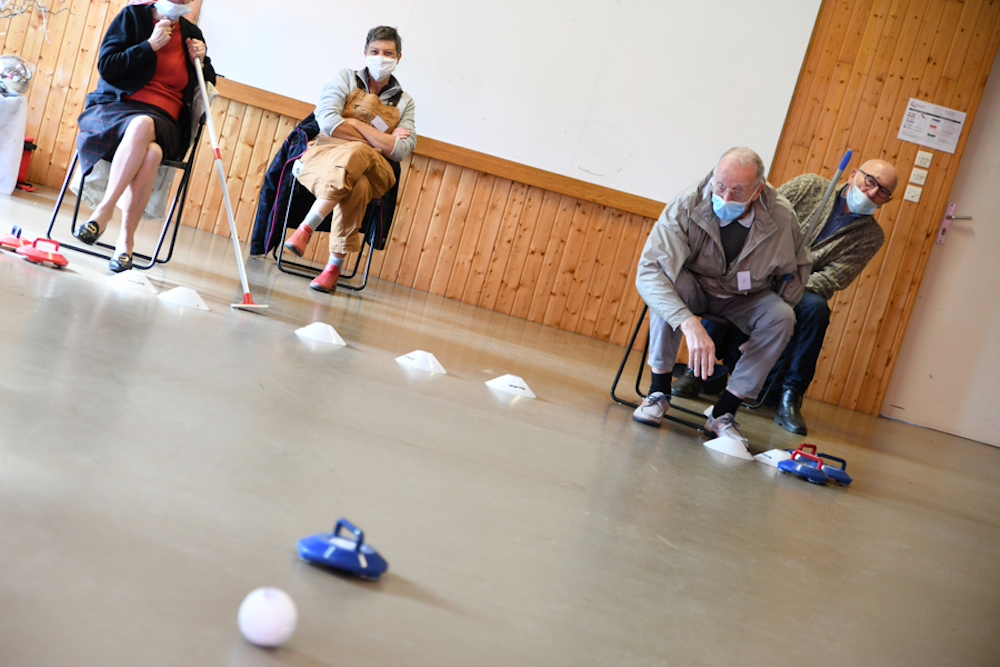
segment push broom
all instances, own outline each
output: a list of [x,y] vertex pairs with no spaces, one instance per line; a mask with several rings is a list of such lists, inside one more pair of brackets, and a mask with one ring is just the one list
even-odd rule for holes
[[853,151],[849,148],[844,155],[837,170],[835,172],[820,204],[815,210],[808,223],[802,237],[801,243],[806,244],[822,218],[822,213],[837,185],[840,177],[851,159]]
[[204,105],[208,130],[223,196],[233,244],[240,275],[243,292],[243,302],[231,304],[232,308],[251,310],[267,308],[269,306],[254,302],[250,291],[237,234],[234,218],[222,163],[221,154],[210,110],[210,103],[202,70],[201,58],[195,58],[195,68]]

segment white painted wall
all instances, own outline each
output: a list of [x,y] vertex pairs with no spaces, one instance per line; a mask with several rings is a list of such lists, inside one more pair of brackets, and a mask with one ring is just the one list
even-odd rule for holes
[[649,198],[665,200],[707,172],[727,147],[748,144],[770,165],[819,8],[820,0],[505,0],[501,2],[459,2],[455,0],[380,0],[376,2],[240,0],[205,0],[200,21],[217,72],[234,80],[314,103],[323,85],[342,67],[363,68],[363,40],[369,28],[381,24],[396,25],[405,42],[397,77],[416,100],[418,133],[470,149]]
[[972,221],[954,221],[942,244],[933,247],[882,409],[881,414],[1000,447],[1000,413],[997,396],[997,382],[1000,372],[1000,310],[997,306],[1000,291],[1000,215],[997,185],[1000,181],[1000,52],[994,62],[948,201],[957,203],[956,216],[973,216]]

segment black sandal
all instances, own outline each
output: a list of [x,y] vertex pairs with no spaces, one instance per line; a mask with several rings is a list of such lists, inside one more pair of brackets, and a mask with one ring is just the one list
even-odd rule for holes
[[74,233],[75,238],[88,245],[93,245],[99,238],[103,232],[98,226],[97,223],[91,220],[76,229]]
[[132,256],[128,253],[122,253],[112,257],[109,262],[109,267],[112,272],[118,273],[132,269]]

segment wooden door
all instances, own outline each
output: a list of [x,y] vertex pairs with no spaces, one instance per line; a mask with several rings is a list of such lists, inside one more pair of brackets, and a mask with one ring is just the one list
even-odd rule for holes
[[1000,41],[1000,0],[824,0],[770,173],[770,180],[777,185],[803,172],[831,176],[847,148],[855,150],[854,167],[866,159],[881,158],[895,163],[904,182],[911,172],[919,145],[896,139],[907,102],[911,97],[967,112],[966,126],[955,154],[933,151],[933,166],[919,203],[903,201],[901,191],[877,216],[886,234],[886,243],[855,283],[832,299],[833,318],[808,397],[876,415],[882,405],[933,241]]

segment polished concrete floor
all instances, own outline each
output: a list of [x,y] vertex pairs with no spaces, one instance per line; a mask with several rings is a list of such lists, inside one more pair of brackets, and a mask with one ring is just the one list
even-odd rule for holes
[[[703,436],[682,426],[642,427],[607,396],[621,348],[378,281],[359,294],[321,295],[259,258],[247,261],[255,298],[271,307],[263,314],[231,310],[241,291],[229,240],[184,229],[174,262],[146,273],[158,291],[180,286],[196,288],[212,310],[192,310],[109,284],[105,262],[67,251],[71,266],[59,272],[0,253],[0,608],[0,663],[3,667],[145,665],[713,665],[1000,665],[1000,449],[815,403],[805,405],[812,443],[847,460],[855,481],[850,488],[814,486],[756,463],[740,463],[702,447]],[[391,567],[376,584],[333,574],[296,559],[296,540],[329,529],[342,515],[361,526]],[[263,584],[284,588],[299,605],[299,629],[286,646],[270,652],[246,644],[237,630],[236,612],[243,595]],[[19,222],[34,236],[45,228],[52,193],[0,197],[0,225]],[[756,450],[794,446],[801,440],[775,426],[766,413],[741,416]],[[293,331],[315,321],[330,323],[347,342],[346,348],[304,342]],[[507,372],[523,377],[538,399],[517,398],[490,390],[484,382]],[[447,376],[406,369],[394,359],[419,348],[436,354]]]

